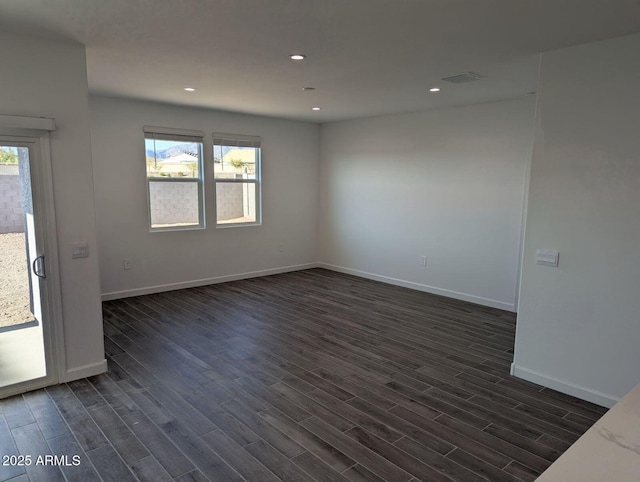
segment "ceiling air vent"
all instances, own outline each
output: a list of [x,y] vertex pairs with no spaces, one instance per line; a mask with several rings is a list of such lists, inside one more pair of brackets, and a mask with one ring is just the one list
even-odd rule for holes
[[485,78],[486,76],[477,73],[471,72],[464,72],[464,73],[442,78],[441,80],[452,83],[457,84],[475,81]]

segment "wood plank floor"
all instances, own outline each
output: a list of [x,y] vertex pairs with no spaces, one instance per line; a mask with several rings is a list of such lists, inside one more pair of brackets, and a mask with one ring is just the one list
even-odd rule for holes
[[[514,336],[514,314],[323,270],[311,270],[114,301],[104,303],[105,340],[110,370],[106,374],[0,401],[0,454],[32,455],[31,466],[0,466],[0,480],[206,481],[347,481],[533,480],[604,413],[605,409],[509,376]],[[68,455],[66,466],[35,464],[38,455]]]

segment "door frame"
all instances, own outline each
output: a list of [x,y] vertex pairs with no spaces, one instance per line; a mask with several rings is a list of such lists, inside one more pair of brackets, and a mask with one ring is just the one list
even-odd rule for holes
[[29,147],[32,193],[34,205],[39,207],[34,212],[34,220],[39,241],[39,250],[44,253],[47,277],[44,283],[43,309],[43,320],[42,324],[47,375],[43,377],[0,388],[0,398],[2,398],[58,383],[66,368],[62,305],[54,195],[50,143],[50,133],[56,129],[54,119],[0,115],[0,138],[10,145],[14,144]]

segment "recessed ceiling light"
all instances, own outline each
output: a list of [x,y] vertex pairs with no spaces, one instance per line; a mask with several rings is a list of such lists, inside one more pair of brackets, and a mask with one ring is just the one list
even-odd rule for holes
[[195,90],[195,88],[189,87],[185,87],[184,90],[190,92],[194,92]]
[[302,87],[302,90],[305,91],[313,91],[317,89],[314,87]]
[[312,107],[313,112],[314,111],[318,111],[322,109],[319,107]]
[[428,90],[431,92],[440,92],[441,89],[438,87],[433,87]]
[[306,55],[302,54],[293,54],[289,56],[292,61],[301,61],[305,59],[306,57]]

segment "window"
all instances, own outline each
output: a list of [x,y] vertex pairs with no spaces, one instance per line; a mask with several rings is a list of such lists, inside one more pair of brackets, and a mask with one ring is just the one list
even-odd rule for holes
[[260,188],[261,154],[260,137],[230,134],[224,134],[214,133],[213,138],[214,174],[216,193],[216,212],[217,226],[256,225],[261,223]]
[[145,126],[145,147],[150,227],[152,231],[159,230],[191,229],[204,227],[203,199],[203,140],[204,132]]

